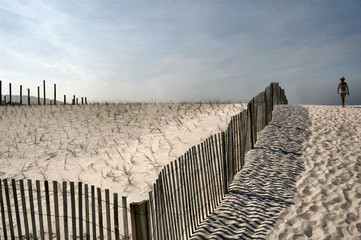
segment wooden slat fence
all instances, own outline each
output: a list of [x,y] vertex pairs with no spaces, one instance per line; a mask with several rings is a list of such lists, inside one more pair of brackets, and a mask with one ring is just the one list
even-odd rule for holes
[[132,222],[132,239],[153,239],[176,240],[189,239],[203,220],[213,212],[228,192],[229,185],[233,181],[235,174],[241,170],[244,164],[245,154],[254,147],[257,140],[257,135],[272,119],[273,106],[277,104],[287,104],[287,99],[283,90],[276,82],[272,84],[251,100],[247,106],[247,110],[243,111],[231,119],[226,131],[213,135],[198,145],[191,148],[183,155],[162,169],[149,195],[149,199],[140,203],[130,203]]
[[35,184],[30,179],[26,180],[2,179],[0,182],[0,212],[1,214],[0,239],[66,239],[110,239],[129,239],[127,205],[126,197],[122,197],[121,202],[117,193],[110,195],[109,190],[102,190],[86,184],[70,182],[65,182],[59,183],[55,181],[52,182],[35,180]]
[[[149,195],[149,199],[143,202],[130,204],[132,239],[188,239],[195,231],[201,222],[214,211],[228,192],[228,188],[234,177],[243,167],[246,153],[253,148],[257,140],[257,133],[263,129],[272,119],[273,105],[288,103],[283,89],[277,83],[273,83],[248,103],[246,110],[233,117],[225,131],[211,136],[199,145],[191,147],[186,153],[162,169]],[[59,183],[55,181],[50,184],[47,180],[42,183],[37,180],[34,185],[32,181],[0,179],[0,210],[1,216],[0,239],[95,239],[130,239],[128,227],[128,211],[126,198],[122,196],[122,201],[118,202],[118,194],[114,193],[112,199],[108,190],[103,190],[81,183],[65,182]]]

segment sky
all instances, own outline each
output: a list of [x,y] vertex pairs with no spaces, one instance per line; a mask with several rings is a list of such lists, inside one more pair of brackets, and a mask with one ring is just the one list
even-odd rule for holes
[[246,102],[263,90],[272,82],[278,82],[285,91],[290,104],[340,104],[340,98],[336,91],[340,76],[344,76],[350,88],[350,94],[345,103],[361,105],[361,0],[333,1],[294,1],[286,0],[264,1],[242,0],[216,1],[212,0],[138,1],[89,0],[33,1],[0,0],[0,79],[2,83],[3,94],[7,94],[11,82],[13,95],[19,94],[19,85],[37,95],[37,89],[46,80],[47,97],[52,95],[53,84],[57,84],[57,99],[63,99],[63,95],[85,97],[94,102],[140,102],[221,101]]

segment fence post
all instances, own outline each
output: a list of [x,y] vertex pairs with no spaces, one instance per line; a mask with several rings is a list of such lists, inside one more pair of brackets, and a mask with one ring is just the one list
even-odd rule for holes
[[226,149],[227,149],[226,145],[226,141],[225,132],[222,132],[221,135],[222,149],[223,165],[223,183],[224,193],[225,195],[228,194],[228,185],[227,169],[226,167],[227,163],[227,156]]
[[12,102],[12,86],[10,82],[9,84],[9,103],[11,106]]
[[43,80],[43,89],[44,97],[43,102],[45,106],[46,104],[46,93],[45,80]]
[[28,105],[32,104],[30,102],[30,89],[26,89],[28,90]]
[[2,82],[0,79],[0,107],[2,104]]
[[56,84],[54,84],[54,105],[56,105]]
[[66,105],[66,95],[64,95],[64,105]]
[[38,86],[38,105],[40,105],[40,86]]
[[253,105],[251,100],[248,104],[247,108],[248,112],[248,118],[250,122],[249,127],[250,125],[250,138],[251,148],[249,149],[254,149],[254,141],[253,143],[254,135],[253,137],[254,133],[253,128],[254,128],[253,121]]
[[273,118],[273,91],[271,85],[269,88],[270,93],[269,100],[270,109],[269,114],[270,115],[269,118],[269,123]]
[[2,182],[0,178],[0,203],[1,217],[2,223],[3,235],[4,239],[7,239],[7,226],[6,222],[5,213],[4,201],[2,191],[3,193],[2,188]]
[[20,85],[20,105],[22,105],[22,85]]
[[10,232],[11,239],[15,239],[14,227],[12,215],[12,211],[10,199],[10,195],[9,186],[7,180],[8,179],[3,179],[4,188],[5,192],[5,196],[7,208],[9,224]]
[[125,239],[129,239],[129,234],[128,223],[128,219],[127,202],[127,197],[123,196],[122,199],[122,203],[123,219],[123,223],[124,235]]
[[149,200],[148,200],[137,203],[131,203],[130,206],[131,215],[132,229],[133,239],[136,240],[147,240],[149,239],[149,235],[148,208]]
[[274,105],[278,105],[280,103],[279,98],[280,100],[279,96],[280,98],[280,93],[278,83],[274,82],[275,83],[272,83],[274,90],[273,95],[274,93]]

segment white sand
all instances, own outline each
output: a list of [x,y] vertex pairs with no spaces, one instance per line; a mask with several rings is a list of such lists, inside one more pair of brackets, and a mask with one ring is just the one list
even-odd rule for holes
[[4,178],[67,181],[81,182],[115,192],[128,197],[128,202],[139,201],[147,199],[150,188],[155,181],[161,168],[184,153],[191,147],[199,143],[213,134],[220,132],[225,129],[232,116],[240,112],[246,108],[246,104],[194,103],[166,104],[143,104],[132,103],[128,104],[107,104],[74,106],[70,105],[46,106],[30,106],[0,107],[0,179]]
[[361,120],[361,106],[348,106],[344,110],[339,106],[297,106],[287,105],[276,107],[273,121],[260,133],[256,148],[250,151],[246,156],[246,163],[242,171],[236,175],[230,188],[230,192],[215,212],[204,221],[191,239],[361,239]]
[[276,221],[281,211],[292,204],[292,200],[296,190],[296,179],[304,169],[304,165],[301,158],[303,150],[303,143],[307,141],[309,133],[307,129],[310,124],[308,117],[307,110],[299,106],[286,106],[276,106],[274,113],[272,122],[258,135],[258,140],[255,148],[246,154],[244,167],[236,176],[230,187],[229,193],[214,213],[209,216],[202,224],[192,239],[266,239],[265,237]]
[[[244,170],[236,176],[229,195],[214,214],[204,222],[194,238],[207,239],[361,239],[361,120],[361,106],[347,106],[344,110],[339,106],[277,106],[273,122],[260,135],[256,148],[247,154]],[[139,200],[145,197],[160,168],[211,134],[218,132],[225,128],[231,116],[240,112],[245,105],[200,106],[194,105],[165,105],[161,107],[146,105],[121,107],[120,105],[89,106],[6,107],[0,108],[0,178],[23,178],[76,181],[81,181],[128,195],[131,200]]]
[[297,191],[293,204],[283,212],[268,239],[361,239],[361,115],[361,106],[347,106],[344,110],[339,106],[303,106],[308,109],[312,124],[310,128],[311,135],[305,146],[302,158],[304,159],[306,169],[302,174],[296,185]]

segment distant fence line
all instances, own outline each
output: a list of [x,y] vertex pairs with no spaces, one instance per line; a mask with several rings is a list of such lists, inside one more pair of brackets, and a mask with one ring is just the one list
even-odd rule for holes
[[162,169],[149,195],[149,199],[138,203],[130,203],[132,234],[133,239],[181,240],[190,238],[202,221],[213,212],[228,192],[230,183],[233,181],[235,174],[241,170],[244,164],[245,154],[254,147],[257,140],[257,133],[263,129],[272,119],[272,112],[274,105],[288,103],[283,89],[275,82],[268,87],[249,102],[246,110],[233,117],[225,131],[214,135],[210,137],[199,145],[191,147],[185,154],[169,164]]
[[70,182],[70,183],[65,182],[59,183],[53,180],[52,185],[47,181],[43,181],[43,188],[38,179],[33,186],[32,180],[27,180],[27,184],[22,180],[16,180],[12,179],[10,184],[6,178],[0,181],[0,192],[1,232],[0,239],[66,239],[113,239],[117,240],[122,239],[129,239],[127,197],[122,197],[121,202],[118,202],[118,193],[113,193],[112,200],[108,189],[104,190],[86,184]]
[[[12,85],[13,84],[9,83],[9,99],[6,99],[6,95],[3,96],[2,87],[2,82],[0,79],[0,106],[3,105],[14,105],[16,104],[23,105],[23,90],[22,85],[20,85],[19,98],[19,102],[15,103],[13,101],[12,89]],[[74,94],[72,100],[72,105],[85,104],[89,103],[88,102],[87,97],[81,97],[81,102]],[[58,103],[60,103],[57,99],[56,84],[54,84],[54,97],[52,101],[50,98],[50,105],[55,105]],[[43,105],[46,105],[46,83],[44,79],[43,84]],[[37,105],[41,105],[40,86],[38,86],[37,89],[37,95],[38,93],[37,101]],[[27,91],[27,105],[31,105],[31,99],[30,88],[28,88]],[[64,95],[64,97],[63,104],[66,105],[67,103],[66,95]],[[26,100],[26,96],[24,96],[25,98]]]

